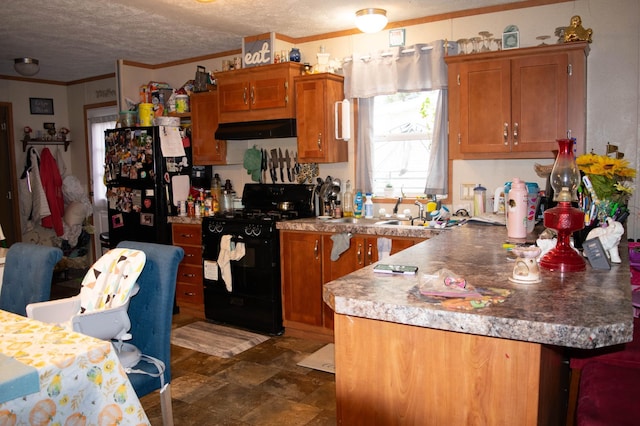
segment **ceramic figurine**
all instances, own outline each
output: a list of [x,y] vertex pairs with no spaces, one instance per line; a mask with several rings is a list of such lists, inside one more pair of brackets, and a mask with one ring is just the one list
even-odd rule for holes
[[624,232],[624,226],[619,222],[615,221],[611,218],[607,218],[607,227],[599,227],[590,231],[585,240],[589,240],[593,238],[599,237],[603,247],[607,253],[612,263],[621,263],[621,260],[618,247],[622,236]]

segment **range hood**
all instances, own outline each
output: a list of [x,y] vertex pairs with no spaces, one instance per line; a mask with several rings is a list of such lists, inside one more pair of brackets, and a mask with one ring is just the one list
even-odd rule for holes
[[262,139],[281,138],[296,137],[296,119],[277,119],[275,120],[268,120],[247,122],[231,123],[220,123],[215,134],[215,139],[220,140],[239,140]]

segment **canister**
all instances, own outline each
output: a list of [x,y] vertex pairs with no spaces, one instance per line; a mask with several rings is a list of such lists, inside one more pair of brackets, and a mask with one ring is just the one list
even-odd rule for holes
[[153,125],[153,120],[154,116],[153,105],[152,103],[140,103],[138,106],[138,119],[140,126],[144,127],[148,127]]
[[[528,233],[532,232],[535,226],[536,220],[536,213],[538,206],[540,202],[540,192],[538,184],[534,182],[524,182],[527,190],[527,199],[526,228]],[[511,189],[511,182],[506,182],[504,190],[505,194],[505,200],[506,200]]]
[[179,113],[184,113],[189,112],[189,96],[187,95],[177,95],[175,104],[176,106],[176,112]]

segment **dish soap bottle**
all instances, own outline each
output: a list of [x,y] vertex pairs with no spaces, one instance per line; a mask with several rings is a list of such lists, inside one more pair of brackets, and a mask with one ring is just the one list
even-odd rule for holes
[[364,204],[364,217],[367,219],[372,219],[373,217],[373,209],[372,194],[370,193],[366,193],[366,200]]
[[358,218],[362,217],[362,211],[363,207],[362,194],[361,190],[357,190],[356,193],[354,201],[354,217]]
[[508,238],[526,238],[527,232],[526,228],[528,201],[528,193],[524,182],[517,177],[513,179],[507,200],[506,207],[507,223],[506,223]]
[[353,217],[353,194],[351,190],[351,183],[348,179],[345,185],[345,190],[343,198],[343,217]]

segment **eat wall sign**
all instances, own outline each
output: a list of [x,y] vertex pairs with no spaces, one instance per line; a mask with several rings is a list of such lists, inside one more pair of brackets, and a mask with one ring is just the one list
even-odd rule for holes
[[275,33],[272,32],[255,36],[245,37],[243,40],[242,52],[243,66],[245,68],[269,64],[272,64],[274,56],[273,51],[275,44]]

